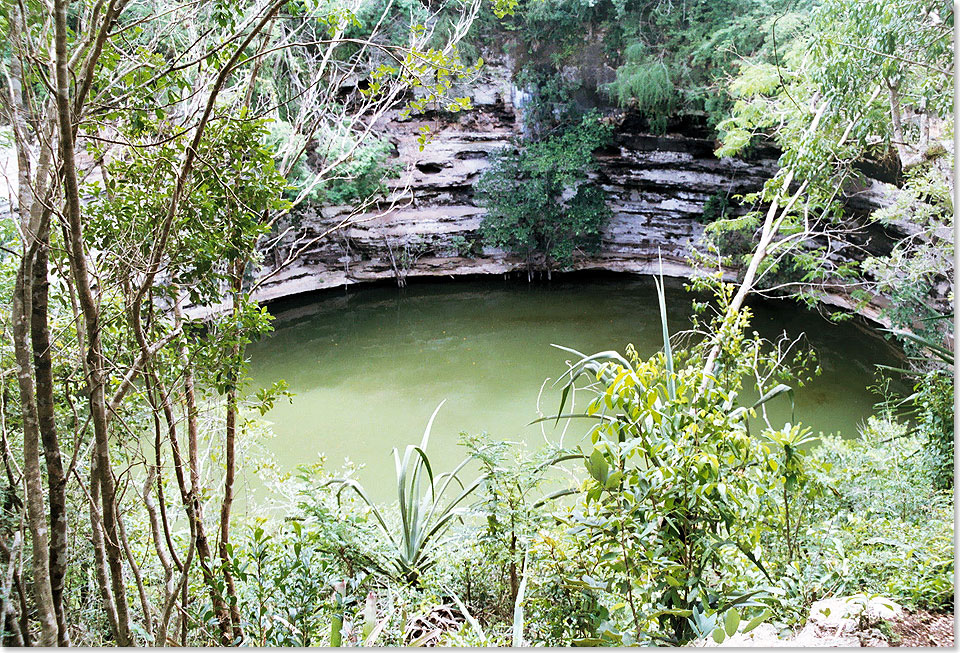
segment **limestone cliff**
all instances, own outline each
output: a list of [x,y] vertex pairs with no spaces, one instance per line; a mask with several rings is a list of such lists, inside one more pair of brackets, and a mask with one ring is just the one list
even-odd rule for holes
[[[477,233],[484,211],[474,202],[473,188],[493,151],[509,145],[520,133],[522,92],[512,85],[508,68],[503,64],[488,66],[485,79],[474,91],[475,110],[453,116],[401,120],[395,112],[379,129],[395,146],[394,156],[406,169],[391,185],[390,199],[365,213],[351,214],[351,207],[300,207],[277,245],[267,254],[263,281],[255,296],[265,301],[309,291],[376,280],[508,273],[524,269],[522,260],[503,251],[483,246]],[[777,169],[777,151],[761,148],[750,160],[719,159],[713,154],[716,145],[708,131],[693,124],[680,125],[662,137],[643,133],[639,119],[628,114],[613,117],[616,126],[613,144],[596,155],[599,165],[596,180],[605,190],[612,216],[605,228],[600,254],[578,260],[575,269],[651,273],[662,268],[664,275],[682,277],[692,272],[686,258],[703,232],[703,207],[709,198],[719,193],[740,194],[757,190]],[[850,198],[865,211],[877,207],[879,184],[873,183]],[[422,152],[417,143],[420,126],[427,123],[434,136]],[[861,311],[866,317],[877,319],[880,301]],[[826,301],[837,306],[851,305],[840,292]]]

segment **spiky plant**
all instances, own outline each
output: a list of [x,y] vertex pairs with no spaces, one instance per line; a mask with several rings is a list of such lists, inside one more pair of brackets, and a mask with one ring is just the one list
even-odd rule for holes
[[[348,478],[333,479],[326,484],[338,486],[337,494],[349,487],[370,507],[380,529],[390,544],[390,552],[380,571],[415,585],[421,576],[435,561],[431,555],[440,536],[463,512],[458,506],[486,479],[482,475],[467,486],[457,476],[473,457],[467,457],[451,471],[435,477],[426,451],[434,421],[444,401],[434,411],[427,425],[419,446],[407,445],[402,455],[394,448],[398,502],[399,529],[388,522],[380,508],[369,497],[361,485],[356,480]],[[451,501],[444,503],[445,493],[454,481],[459,491]]]

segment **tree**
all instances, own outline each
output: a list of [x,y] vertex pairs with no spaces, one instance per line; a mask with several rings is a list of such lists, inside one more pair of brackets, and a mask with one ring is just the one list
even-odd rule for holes
[[[94,542],[91,559],[111,636],[120,645],[167,639],[176,600],[187,611],[191,562],[198,560],[215,616],[218,642],[231,643],[243,638],[229,568],[229,528],[244,344],[266,328],[268,316],[248,300],[262,238],[289,209],[282,182],[318,135],[335,143],[309,183],[329,183],[373,137],[374,120],[389,108],[404,104],[409,111],[468,106],[451,91],[477,68],[460,61],[456,46],[475,17],[480,0],[443,10],[447,23],[426,9],[411,20],[395,8],[361,0],[320,5],[261,0],[240,3],[58,2],[52,5],[4,4],[0,18],[8,31],[10,51],[1,59],[6,87],[1,108],[12,128],[18,159],[18,262],[11,317],[19,394],[17,418],[23,426],[24,487],[36,616],[43,644],[69,643],[70,619],[64,599],[65,566],[69,552],[67,496],[81,497],[89,509],[89,525],[71,522]],[[161,611],[150,603],[150,588],[127,538],[124,520],[131,510],[128,469],[142,466],[150,480],[140,495],[151,520],[154,549],[166,576]],[[198,439],[202,437],[198,393],[226,394],[225,431],[215,436],[227,455],[224,467],[210,479],[201,476]],[[216,560],[207,539],[202,508],[211,481],[223,482]],[[183,316],[185,306],[218,304],[226,292],[231,299],[228,315],[208,326]],[[263,120],[279,113],[291,120],[293,137],[268,150]],[[155,461],[147,464],[135,424],[146,417],[154,423]],[[293,63],[289,92],[271,95],[267,70]],[[171,454],[182,507],[166,502],[164,450]],[[191,530],[185,550],[170,529],[181,509]],[[186,456],[176,432],[181,413],[187,421]],[[130,576],[138,589],[139,617],[128,596]],[[350,77],[364,82],[343,98],[343,81]],[[181,643],[186,643],[189,614],[180,612]],[[510,0],[495,0],[497,13],[513,10]],[[41,445],[46,467],[46,497],[39,460]],[[71,444],[61,451],[61,422]]]
[[[940,313],[951,301],[953,268],[952,188],[952,157],[938,139],[952,130],[952,7],[908,1],[895,3],[833,0],[821,4],[811,15],[809,35],[794,37],[776,63],[746,62],[730,89],[737,100],[730,117],[719,124],[723,142],[717,153],[726,157],[743,151],[755,139],[769,134],[782,150],[780,171],[753,200],[770,202],[764,218],[758,210],[742,218],[718,221],[709,227],[713,232],[744,231],[756,238],[756,249],[746,257],[742,284],[731,306],[738,308],[751,292],[786,293],[814,302],[825,292],[841,290],[861,304],[878,294],[886,294],[894,301],[884,312],[908,349],[916,349],[918,340],[941,350],[952,351],[952,329]],[[856,189],[863,176],[859,169],[864,162],[893,158],[904,180],[901,188],[889,188],[887,204],[868,219],[905,233],[887,256],[867,253],[853,237],[860,228],[846,205],[845,192]],[[952,411],[941,399],[942,360],[926,356],[913,373],[930,374],[926,389],[911,396],[925,424],[938,424],[926,433],[938,467],[951,466],[952,436],[940,426],[952,422]],[[830,254],[839,251],[859,259],[838,264]],[[712,354],[704,368],[711,373],[714,363]],[[777,278],[778,271],[788,266],[791,273]],[[723,346],[717,340],[713,355]]]
[[[755,140],[769,134],[782,151],[780,172],[766,184],[763,192],[743,199],[772,206],[765,216],[759,209],[739,218],[720,220],[709,227],[714,234],[732,230],[760,236],[757,251],[744,257],[746,292],[793,293],[814,302],[823,290],[846,292],[861,301],[871,286],[858,269],[857,262],[839,264],[829,253],[843,250],[848,257],[868,258],[854,236],[859,227],[846,207],[846,195],[861,180],[860,163],[885,156],[899,145],[915,150],[897,135],[898,106],[888,100],[890,85],[908,92],[919,117],[914,135],[921,140],[932,122],[946,119],[952,111],[949,95],[941,92],[948,79],[942,75],[949,63],[948,46],[952,12],[928,11],[916,3],[849,3],[839,0],[824,3],[810,16],[811,32],[782,44],[777,62],[747,61],[729,88],[736,101],[730,116],[719,124],[722,142],[717,155],[732,156],[742,152]],[[849,43],[850,34],[871,35],[865,46]],[[928,94],[938,95],[936,101],[924,99]],[[776,276],[787,266],[791,274]]]

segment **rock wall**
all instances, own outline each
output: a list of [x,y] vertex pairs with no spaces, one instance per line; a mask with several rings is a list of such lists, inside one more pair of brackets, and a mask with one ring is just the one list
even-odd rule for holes
[[[389,200],[367,212],[353,214],[350,207],[300,207],[278,246],[267,254],[265,275],[255,296],[262,301],[338,286],[388,279],[510,273],[525,269],[522,260],[501,250],[483,246],[477,233],[484,212],[474,201],[473,186],[488,163],[490,153],[510,144],[520,133],[522,120],[516,106],[520,92],[512,85],[506,65],[487,66],[485,81],[474,90],[475,110],[450,117],[410,120],[391,115],[380,130],[395,146],[394,156],[407,167],[398,179],[392,180]],[[661,137],[643,133],[639,118],[621,115],[612,145],[596,155],[599,165],[596,180],[605,190],[612,216],[604,230],[600,254],[577,261],[576,269],[650,274],[661,269],[666,276],[687,277],[692,271],[686,259],[705,228],[701,222],[704,203],[716,193],[742,194],[757,190],[777,170],[777,151],[761,149],[749,160],[715,158],[716,144],[704,129],[689,124]],[[858,191],[856,199],[865,209],[875,206],[879,196],[874,184]],[[428,124],[434,139],[420,152],[417,140],[420,126]],[[875,320],[883,304],[879,302],[860,312]],[[839,306],[852,305],[841,293],[826,302]]]

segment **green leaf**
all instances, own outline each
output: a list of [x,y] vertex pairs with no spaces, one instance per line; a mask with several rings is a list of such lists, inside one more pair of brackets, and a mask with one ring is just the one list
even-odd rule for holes
[[601,450],[595,448],[587,461],[585,465],[589,474],[601,484],[605,484],[609,473],[609,466]]
[[793,388],[784,384],[780,384],[767,392],[754,403],[750,408],[755,408],[784,393],[788,395],[791,405],[791,421],[795,423],[795,396]]
[[339,615],[334,615],[331,620],[330,647],[338,648],[342,645],[341,632],[343,624],[342,617]]
[[728,636],[732,636],[735,634],[740,623],[740,616],[738,612],[734,607],[727,610],[724,619],[724,628]]
[[667,315],[662,273],[662,260],[661,263],[661,275],[659,279],[654,277],[658,298],[662,329],[664,353],[666,363],[668,395],[671,401],[676,401],[676,383],[674,369],[674,358],[670,341],[667,319]]
[[713,630],[712,637],[717,644],[721,644],[726,638],[726,635],[722,627],[718,627]]
[[769,617],[771,613],[770,613],[769,609],[765,609],[760,615],[750,620],[742,630],[743,633],[749,633]]

